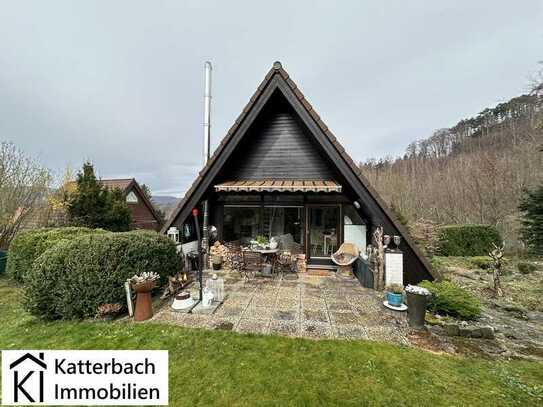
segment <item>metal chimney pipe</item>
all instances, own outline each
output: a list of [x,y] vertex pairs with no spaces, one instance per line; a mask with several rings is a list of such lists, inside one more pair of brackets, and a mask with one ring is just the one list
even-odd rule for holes
[[[211,77],[212,67],[211,62],[207,61],[205,62],[204,105],[204,122],[203,163],[205,167],[210,157],[210,127],[211,105]],[[209,203],[207,199],[203,201],[203,212],[202,239],[201,243],[204,254],[203,257],[204,262],[203,269],[207,268],[208,260],[208,254],[207,254],[209,243]],[[200,280],[200,285],[202,284]]]
[[211,62],[207,61],[205,63],[205,80],[204,103],[204,132],[203,155],[203,160],[205,166],[210,156],[210,127],[211,105],[211,79],[212,67]]

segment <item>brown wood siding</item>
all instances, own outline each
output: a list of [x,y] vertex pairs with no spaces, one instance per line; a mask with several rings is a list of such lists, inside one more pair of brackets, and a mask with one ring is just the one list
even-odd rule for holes
[[230,179],[257,180],[267,179],[282,180],[331,180],[335,179],[335,173],[327,159],[320,151],[307,129],[299,119],[291,107],[287,105],[282,95],[275,95],[269,107],[251,128],[236,152],[234,160],[236,166],[230,168]]
[[134,192],[138,199],[138,203],[134,203],[126,202],[131,212],[132,218],[132,222],[131,227],[135,229],[142,229],[153,230],[158,231],[160,226],[157,221],[151,210],[147,207],[137,189],[133,188],[125,193],[128,195],[130,192]]

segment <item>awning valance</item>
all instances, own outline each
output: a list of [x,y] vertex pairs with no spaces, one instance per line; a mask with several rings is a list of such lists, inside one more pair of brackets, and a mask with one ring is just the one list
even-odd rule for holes
[[328,180],[238,180],[234,181],[230,181],[215,185],[215,191],[236,192],[341,192],[342,187],[334,181]]

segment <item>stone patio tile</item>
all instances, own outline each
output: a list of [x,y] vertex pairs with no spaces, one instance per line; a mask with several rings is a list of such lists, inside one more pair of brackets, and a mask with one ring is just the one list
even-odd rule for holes
[[329,319],[327,314],[325,311],[321,311],[309,310],[304,309],[303,314],[302,312],[301,316],[305,322],[328,323],[329,323]]
[[335,312],[331,312],[329,313],[332,323],[333,323],[337,325],[347,325],[360,324],[360,317],[359,317],[352,312],[342,313]]
[[295,312],[299,312],[300,308],[300,304],[298,303],[286,303],[288,304],[278,302],[273,310],[278,311]]
[[326,311],[327,307],[326,306],[326,302],[322,300],[310,301],[302,300],[302,307],[304,310],[325,311]]
[[225,304],[217,309],[217,310],[214,315],[222,317],[231,318],[241,317],[242,312],[243,312],[246,307],[236,306],[238,305],[231,306],[225,303]]
[[300,297],[300,293],[299,290],[295,290],[287,288],[282,288],[278,291],[277,295],[284,298],[298,298]]
[[235,331],[249,333],[257,333],[264,334],[268,333],[270,321],[268,320],[245,319],[245,318],[240,320],[234,328]]
[[299,324],[297,322],[283,321],[272,320],[270,324],[269,331],[270,334],[273,334],[287,336],[299,336],[301,333]]
[[226,298],[224,302],[224,305],[231,308],[238,307],[244,308],[251,302],[252,298],[251,296],[250,296],[242,298],[242,297],[235,298],[227,297]]
[[278,296],[276,304],[276,308],[298,308],[300,303],[300,299],[298,298],[294,298]]
[[273,313],[273,308],[269,307],[261,307],[249,306],[243,313],[242,318],[246,318],[258,320],[269,320],[271,317]]
[[299,310],[275,310],[272,315],[272,319],[278,321],[295,321],[299,320],[300,315],[298,311]]
[[328,302],[327,300],[327,307],[330,312],[343,313],[352,313],[352,307],[346,302]]
[[339,339],[369,339],[368,333],[362,326],[358,325],[338,325],[334,327],[335,329],[335,336]]
[[301,325],[301,336],[309,338],[330,338],[333,334],[332,329],[330,325],[316,322],[307,321]]
[[317,295],[321,293],[322,292],[322,288],[315,286],[303,285],[301,291],[304,293],[309,294],[313,294]]
[[320,294],[312,294],[302,293],[301,296],[303,302],[321,302],[325,300],[324,296]]
[[281,287],[298,287],[299,283],[300,285],[300,280],[282,280],[281,283]]
[[273,308],[275,305],[277,301],[277,297],[275,296],[267,297],[269,296],[255,296],[250,303],[250,306],[255,307],[264,307]]

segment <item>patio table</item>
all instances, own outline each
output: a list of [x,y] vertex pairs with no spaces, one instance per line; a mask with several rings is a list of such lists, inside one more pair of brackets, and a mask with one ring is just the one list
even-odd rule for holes
[[280,250],[277,248],[275,249],[251,249],[251,251],[259,253],[265,258],[265,263],[271,263],[272,267],[272,274],[274,274],[275,270],[275,265],[278,251]]

